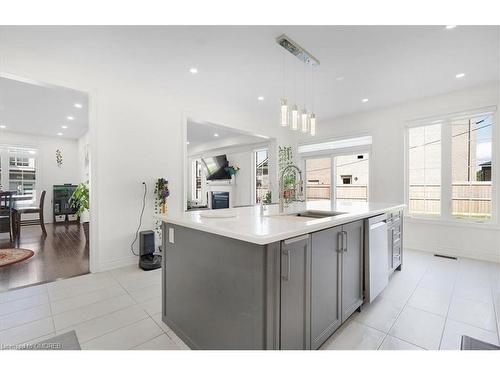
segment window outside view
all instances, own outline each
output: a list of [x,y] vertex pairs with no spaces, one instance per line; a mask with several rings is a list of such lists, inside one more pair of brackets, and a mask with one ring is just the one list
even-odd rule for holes
[[[335,171],[335,195],[334,199],[341,202],[368,202],[369,164],[369,157],[367,153],[334,157]],[[330,200],[332,196],[331,176],[332,174],[332,157],[306,159],[306,177],[307,175],[306,196],[306,200]]]
[[[441,215],[441,168],[451,167],[451,214],[454,218],[474,220],[490,220],[492,212],[492,134],[493,118],[492,114],[460,119],[451,121],[451,139],[441,140],[441,124],[409,128],[409,209],[410,213],[437,217]],[[451,143],[451,166],[442,166],[441,153],[442,141]]]

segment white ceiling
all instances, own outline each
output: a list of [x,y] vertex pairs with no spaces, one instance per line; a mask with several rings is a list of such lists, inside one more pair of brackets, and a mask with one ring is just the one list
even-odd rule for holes
[[[303,64],[276,44],[275,39],[284,32],[318,58],[322,64],[316,69],[314,90],[306,89],[314,92],[314,108],[320,124],[333,117],[388,106],[407,101],[463,89],[499,79],[499,26],[460,26],[447,31],[444,26],[143,26],[95,26],[56,27],[38,26],[7,26],[1,28],[5,54],[23,59],[19,51],[27,48],[46,65],[56,60],[60,67],[79,76],[89,76],[117,84],[129,80],[137,90],[163,89],[167,102],[170,95],[181,98],[184,105],[181,111],[192,105],[198,106],[200,114],[206,106],[212,111],[228,109],[244,117],[271,127],[277,125],[279,100],[283,93],[293,101],[303,103]],[[286,69],[285,91],[283,81],[283,64],[284,56]],[[200,73],[193,75],[188,71],[195,66]],[[313,105],[310,94],[306,103],[309,108]],[[454,78],[459,72],[467,75],[461,79]],[[364,98],[370,99],[366,104],[360,101]],[[256,100],[261,95],[265,97],[264,101]]]
[[[88,127],[88,99],[86,94],[66,88],[43,84],[26,80],[19,80],[0,77],[0,124],[7,127],[0,130],[35,135],[76,139],[83,135]],[[75,108],[74,103],[82,104],[82,108]],[[72,120],[67,120],[68,115],[75,118]],[[67,125],[67,130],[61,127]],[[61,137],[57,133],[62,133]]]
[[[293,101],[303,102],[304,64],[276,44],[275,38],[285,32],[322,62],[314,74],[314,109],[321,121],[346,114],[383,107],[407,101],[458,90],[498,80],[499,76],[499,26],[461,26],[448,30],[443,26],[280,26],[214,27],[165,27],[152,30],[148,28],[138,32],[129,29],[125,32],[134,43],[147,38],[149,43],[157,46],[147,64],[148,70],[158,81],[207,100],[222,100],[244,112],[259,112],[264,121],[277,123],[279,100],[283,93]],[[187,70],[195,66],[200,73],[192,75]],[[283,62],[285,56],[285,89],[283,90]],[[466,73],[462,80],[454,77],[459,73]],[[308,95],[307,106],[311,107],[311,95]],[[264,102],[256,99],[261,95],[265,97]],[[312,92],[309,79],[307,90]],[[364,98],[370,99],[367,103],[360,102]]]

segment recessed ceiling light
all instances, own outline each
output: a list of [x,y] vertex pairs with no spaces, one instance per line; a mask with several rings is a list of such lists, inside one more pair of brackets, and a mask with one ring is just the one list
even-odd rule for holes
[[75,102],[74,107],[78,108],[82,108],[82,104],[78,103],[76,103]]
[[70,120],[74,120],[74,117],[72,116],[67,116],[67,119]]
[[260,101],[263,101],[264,99],[264,97],[263,96],[259,96],[257,99]]
[[343,76],[340,76],[336,77],[337,82],[338,81],[340,81],[344,80],[344,77]]
[[5,129],[6,127],[6,125],[0,125],[1,130],[2,129]]
[[458,78],[462,78],[465,77],[465,73],[459,73],[454,77]]
[[453,29],[457,26],[455,25],[447,25],[445,28],[449,30],[452,29]]
[[214,133],[214,137],[218,137],[220,135],[218,133]]
[[191,143],[188,141],[185,143],[188,145]]
[[65,125],[64,125],[60,127],[63,129],[67,129],[69,127]]
[[191,68],[190,67],[189,72],[193,74],[197,74],[198,73],[198,69],[196,68]]
[[368,102],[370,100],[367,98],[363,98],[361,101],[364,103]]
[[62,136],[64,134],[60,132],[56,134],[59,136]]

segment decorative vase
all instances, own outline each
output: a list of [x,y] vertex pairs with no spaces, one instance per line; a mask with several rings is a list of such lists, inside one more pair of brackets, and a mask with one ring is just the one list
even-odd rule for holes
[[162,214],[166,214],[168,209],[167,207],[167,203],[165,202],[160,204],[160,213]]

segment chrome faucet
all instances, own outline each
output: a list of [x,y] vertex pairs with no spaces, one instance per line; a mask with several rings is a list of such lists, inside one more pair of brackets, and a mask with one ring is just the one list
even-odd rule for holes
[[297,189],[294,189],[295,193],[294,201],[304,201],[303,197],[304,189],[301,170],[295,165],[292,164],[285,167],[281,172],[279,183],[279,212],[283,214],[285,207],[285,199],[284,195],[285,191],[284,180],[285,175],[289,170],[294,169],[298,172],[299,176],[299,181],[294,184],[299,186],[297,195]]

